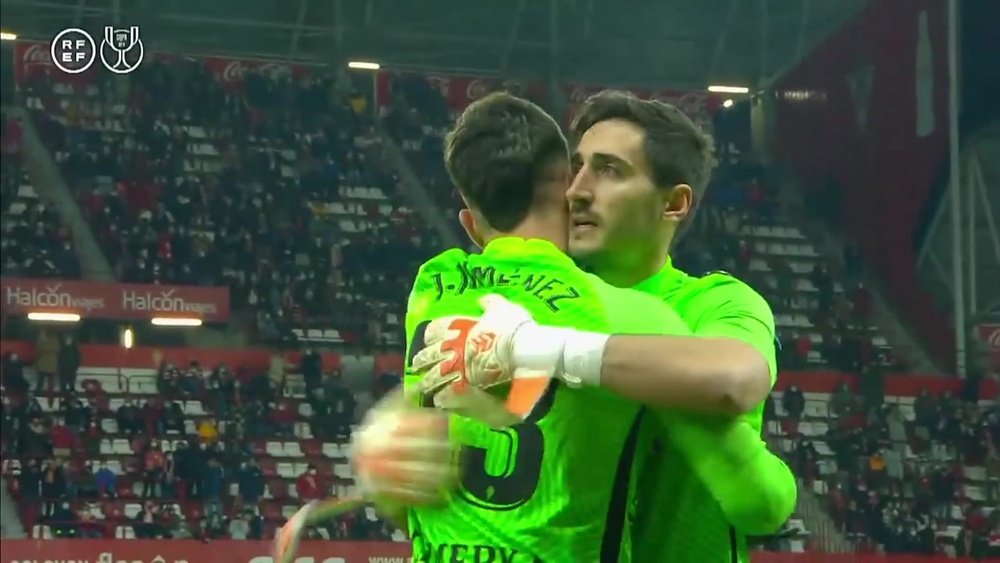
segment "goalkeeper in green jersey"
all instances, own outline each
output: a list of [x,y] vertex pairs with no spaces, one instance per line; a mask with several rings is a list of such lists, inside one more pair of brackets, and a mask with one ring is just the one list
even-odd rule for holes
[[[743,421],[759,434],[762,422],[762,403],[776,375],[773,316],[765,301],[748,286],[723,273],[694,278],[673,267],[668,254],[681,224],[691,215],[695,201],[703,196],[712,164],[711,143],[683,113],[666,103],[639,100],[626,93],[606,92],[594,96],[582,105],[571,130],[577,146],[573,156],[575,178],[567,194],[571,212],[569,251],[588,270],[618,287],[632,287],[664,299],[682,316],[696,337],[610,337],[582,375],[608,389],[653,405],[741,415]],[[700,561],[715,562],[748,561],[745,535],[774,533],[789,513],[766,508],[780,505],[789,509],[795,494],[772,504],[763,503],[759,517],[719,493],[727,488],[704,477],[705,470],[676,447],[653,418],[647,417],[641,428],[639,450],[653,452],[650,461],[639,468],[636,521],[633,530],[633,559],[637,561]],[[593,342],[593,335],[534,325],[494,322],[490,330],[511,343],[495,364],[526,365],[522,348],[547,361],[549,368],[567,370],[559,351],[574,350]],[[477,366],[476,351],[465,361]],[[487,309],[483,319],[500,315]],[[548,350],[539,351],[537,342],[545,342]],[[641,388],[643,400],[632,393]]]
[[[644,101],[622,92],[603,92],[583,103],[570,129],[575,146],[573,158],[576,175],[567,195],[571,210],[570,253],[581,264],[605,280],[622,287],[631,287],[657,296],[673,306],[699,338],[699,347],[694,349],[688,339],[673,339],[673,345],[664,347],[662,359],[670,369],[687,371],[706,382],[730,380],[745,421],[761,432],[765,394],[756,384],[753,393],[741,394],[739,381],[766,381],[768,391],[776,378],[774,317],[764,299],[750,287],[727,274],[717,273],[693,278],[672,265],[669,254],[681,225],[690,219],[696,204],[703,199],[712,164],[711,141],[677,108],[656,100]],[[647,425],[642,438],[655,441],[657,454],[640,479],[639,518],[634,531],[636,559],[655,555],[673,562],[696,561],[700,563],[749,561],[744,534],[763,531],[734,528],[719,505],[713,502],[705,484],[684,467],[688,463],[667,440],[660,439]],[[692,556],[710,545],[727,546],[710,558]],[[604,167],[612,167],[621,173],[605,174]]]
[[[464,472],[459,490],[448,498],[446,509],[414,508],[409,515],[416,558],[433,560],[469,556],[555,561],[605,561],[632,560],[625,511],[641,402],[661,406],[692,405],[703,411],[732,413],[741,407],[724,387],[661,371],[653,379],[624,372],[610,378],[600,369],[601,359],[623,345],[644,353],[655,350],[665,336],[605,336],[609,334],[690,334],[663,302],[629,290],[616,290],[577,269],[562,252],[568,227],[564,197],[569,171],[565,142],[553,121],[534,105],[505,95],[493,95],[469,107],[447,139],[446,166],[468,205],[459,218],[474,241],[485,249],[480,256],[451,250],[423,265],[407,308],[407,332],[410,343],[407,385],[438,389],[456,373],[472,373],[461,357],[474,356],[429,327],[478,313],[482,295],[501,294],[520,306],[494,295],[494,321],[519,325],[522,338],[531,328],[547,331],[533,346],[500,340],[476,343],[480,358],[514,347],[522,354],[496,365],[489,385],[501,384],[515,362],[531,371],[558,373],[565,385],[553,385],[523,423],[499,432],[468,418],[453,419],[452,434],[463,447]],[[751,425],[718,418],[688,419],[664,414],[671,441],[722,505],[741,518],[749,513],[766,522],[788,516],[795,486],[782,478],[787,468],[767,452]],[[431,367],[422,382],[415,368]],[[550,355],[551,343],[562,340],[555,357]],[[438,333],[437,341],[424,340],[432,332]]]

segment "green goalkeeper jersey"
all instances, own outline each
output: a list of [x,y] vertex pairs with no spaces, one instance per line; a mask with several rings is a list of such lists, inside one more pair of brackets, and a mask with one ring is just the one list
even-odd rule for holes
[[[697,478],[683,454],[651,419],[646,419],[640,433],[640,448],[652,451],[651,457],[638,471],[637,517],[633,530],[633,561],[668,561],[672,563],[747,563],[749,558],[744,534],[733,528],[703,482]],[[669,261],[661,271],[633,288],[662,298],[683,318],[696,336],[736,338],[749,344],[763,354],[769,364],[773,385],[776,373],[774,316],[764,299],[747,285],[727,274],[715,273],[702,277],[692,277],[677,269]],[[762,425],[763,404],[742,417],[759,433]]]
[[[568,389],[553,382],[548,394],[524,423],[500,431],[456,414],[452,420],[453,438],[462,445],[463,474],[460,486],[443,508],[411,509],[409,520],[415,561],[590,563],[632,561],[626,513],[641,407],[597,388]],[[550,242],[506,237],[491,241],[480,255],[452,249],[432,259],[420,268],[409,300],[406,321],[408,347],[405,385],[414,385],[419,377],[408,370],[411,355],[422,347],[422,331],[427,321],[444,316],[481,314],[477,298],[495,292],[527,308],[539,323],[607,333],[658,334],[688,334],[689,330],[675,313],[660,300],[636,291],[618,289],[581,270]]]

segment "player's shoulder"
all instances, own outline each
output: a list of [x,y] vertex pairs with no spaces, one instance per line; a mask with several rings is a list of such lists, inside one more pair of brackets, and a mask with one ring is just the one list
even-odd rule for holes
[[411,304],[415,298],[429,292],[437,292],[434,281],[436,276],[455,269],[456,265],[468,260],[469,254],[460,248],[451,248],[432,257],[423,263],[416,272],[412,285],[409,300]]
[[450,248],[426,260],[419,268],[417,272],[417,277],[436,273],[448,269],[453,268],[455,264],[463,262],[468,260],[470,255],[466,251],[459,248]]
[[672,306],[657,297],[634,289],[617,287],[606,282],[594,274],[584,273],[583,277],[603,306],[611,325],[617,328],[639,327],[656,332],[671,331],[685,325]]
[[706,272],[699,276],[689,276],[684,288],[690,300],[706,307],[717,306],[724,306],[730,309],[737,308],[759,315],[773,316],[770,307],[764,297],[750,285],[728,272],[720,270]]

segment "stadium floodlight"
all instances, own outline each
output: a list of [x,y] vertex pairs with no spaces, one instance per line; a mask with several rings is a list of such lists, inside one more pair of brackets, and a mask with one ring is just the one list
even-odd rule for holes
[[4,31],[0,33],[0,41],[13,41],[17,39],[18,35],[14,33]]
[[731,99],[726,99],[721,105],[725,108],[729,108],[733,106],[735,102]]
[[720,93],[743,94],[749,94],[749,87],[736,86],[716,85],[711,85],[707,88],[709,92]]
[[34,321],[70,322],[79,322],[81,318],[80,314],[72,313],[35,312],[29,312],[27,316],[28,319]]
[[348,67],[352,69],[367,70],[380,70],[380,64],[376,62],[360,61],[348,61]]
[[195,318],[181,318],[159,317],[155,317],[150,320],[153,325],[160,326],[187,327],[194,327],[201,326],[203,323],[201,319]]

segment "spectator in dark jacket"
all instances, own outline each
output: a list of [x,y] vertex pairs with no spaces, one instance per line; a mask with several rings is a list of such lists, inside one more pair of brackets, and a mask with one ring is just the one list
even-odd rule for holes
[[263,494],[265,483],[263,473],[256,460],[252,458],[245,463],[240,472],[238,483],[239,487],[239,492],[244,504],[248,506],[255,505]]
[[21,469],[20,479],[20,489],[23,500],[30,502],[41,497],[42,491],[41,486],[43,477],[41,472],[35,459],[28,459]]
[[223,492],[224,480],[224,472],[222,466],[216,458],[212,457],[205,468],[202,475],[202,494],[205,505],[205,513],[208,514],[221,511],[221,496]]
[[797,421],[801,419],[805,406],[805,400],[804,395],[798,387],[793,385],[788,388],[783,394],[782,401],[784,409],[790,418]]
[[322,361],[320,355],[313,349],[307,348],[303,354],[301,360],[301,369],[306,387],[307,397],[311,398],[321,385],[322,373]]
[[198,458],[199,452],[191,448],[188,443],[181,442],[176,445],[174,453],[174,471],[177,481],[178,495],[184,498],[196,498],[200,497],[201,491],[201,481],[200,468],[198,462]]
[[29,386],[24,376],[24,365],[16,353],[11,352],[4,354],[2,364],[0,367],[0,382],[11,394],[22,395],[27,392]]
[[72,335],[67,334],[64,338],[60,347],[57,360],[59,377],[63,393],[70,393],[74,390],[78,371],[81,361],[81,353],[78,345]]
[[66,493],[66,477],[61,462],[54,459],[49,459],[43,467],[41,489],[42,495],[46,500],[44,509],[46,516],[51,516],[54,512],[57,506],[56,499],[63,497]]

